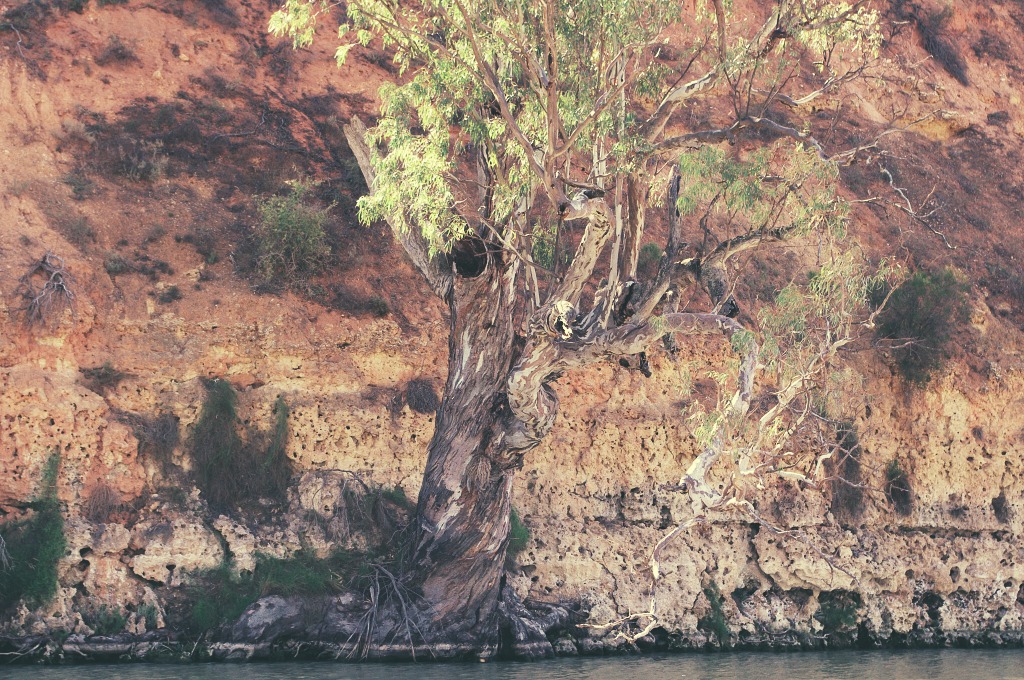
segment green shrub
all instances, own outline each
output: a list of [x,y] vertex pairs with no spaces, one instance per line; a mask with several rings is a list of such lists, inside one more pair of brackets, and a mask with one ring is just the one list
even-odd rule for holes
[[529,528],[523,522],[517,510],[512,507],[510,515],[510,526],[508,540],[508,546],[506,555],[508,561],[513,561],[527,546],[531,536]]
[[292,472],[290,461],[286,455],[288,407],[280,396],[275,404],[275,420],[266,449],[261,446],[263,438],[256,432],[249,432],[248,442],[240,436],[237,412],[237,394],[225,380],[214,379],[205,381],[207,395],[190,439],[195,481],[213,509],[228,510],[263,498],[282,499]]
[[309,549],[303,549],[288,558],[277,558],[257,553],[255,571],[236,575],[228,563],[197,575],[189,591],[192,607],[189,616],[189,627],[195,634],[216,628],[227,622],[237,620],[249,606],[261,597],[272,595],[293,596],[327,595],[338,592],[365,572],[370,559],[369,554],[347,550],[338,550],[325,558],[318,558]]
[[32,605],[40,605],[48,601],[57,590],[57,566],[66,548],[63,518],[58,500],[56,487],[60,463],[60,453],[54,452],[48,459],[44,467],[40,492],[29,506],[35,513],[26,519],[6,523],[0,528],[0,532],[6,540],[8,566],[0,571],[0,612],[22,599]]
[[104,270],[112,277],[131,272],[132,267],[129,261],[119,254],[110,252],[104,257]]
[[[949,358],[953,331],[968,318],[969,309],[967,294],[970,287],[948,268],[938,272],[918,272],[894,291],[880,317],[876,332],[879,338],[892,341],[896,346],[892,351],[898,368],[905,379],[914,384],[924,385]],[[874,297],[883,298],[881,290]]]
[[319,208],[313,204],[309,193],[313,184],[299,180],[290,183],[291,189],[286,196],[273,196],[257,203],[261,220],[255,231],[258,250],[258,270],[265,281],[277,278],[292,282],[298,276],[315,273],[321,269],[330,253],[324,229],[331,206]]
[[82,614],[83,620],[89,627],[93,629],[95,634],[103,636],[110,636],[124,631],[127,621],[127,617],[122,610],[103,604],[97,607],[83,609]]
[[183,296],[178,286],[176,285],[170,285],[158,297],[158,301],[162,304],[167,304],[181,300]]
[[826,633],[838,633],[852,630],[857,625],[857,612],[861,605],[861,598],[859,593],[841,590],[822,592],[819,596],[819,611],[815,616],[821,623]]
[[637,274],[643,277],[652,277],[656,272],[664,253],[660,246],[654,243],[647,243],[639,251],[637,263]]
[[898,460],[894,458],[886,467],[884,493],[896,511],[901,515],[906,516],[911,513],[913,505],[913,498],[909,480]]
[[389,305],[385,299],[378,295],[372,295],[367,301],[367,307],[375,316],[384,317],[391,311]]
[[723,647],[729,645],[731,633],[723,608],[723,598],[716,582],[712,581],[703,590],[710,606],[709,611],[698,620],[698,629],[714,635]]

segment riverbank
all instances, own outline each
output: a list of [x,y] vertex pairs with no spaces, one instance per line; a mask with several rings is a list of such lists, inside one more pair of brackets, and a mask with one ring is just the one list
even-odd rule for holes
[[[0,636],[0,664],[79,664],[148,662],[155,663],[197,663],[223,661],[441,661],[478,661],[474,655],[456,649],[419,647],[414,655],[408,646],[399,644],[364,650],[354,643],[294,639],[264,643],[228,642],[189,638],[166,630],[137,635]],[[767,653],[855,650],[893,651],[897,650],[974,649],[1024,650],[1024,631],[949,631],[922,630],[881,640],[853,633],[815,636],[794,632],[782,635],[748,636],[725,645],[704,636],[672,636],[662,633],[649,635],[632,645],[622,640],[600,640],[584,636],[563,635],[551,641],[554,657],[595,657],[663,654],[760,652]],[[522,660],[513,656],[504,660]]]

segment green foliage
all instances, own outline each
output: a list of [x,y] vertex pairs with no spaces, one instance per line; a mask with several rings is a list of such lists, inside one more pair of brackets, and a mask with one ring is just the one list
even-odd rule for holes
[[319,558],[310,550],[305,548],[287,558],[279,558],[257,553],[255,571],[236,574],[230,563],[225,563],[214,569],[197,574],[188,592],[192,603],[188,624],[191,631],[197,634],[214,629],[225,623],[238,619],[245,610],[259,598],[270,595],[297,596],[329,595],[340,591],[366,572],[373,555],[356,551],[340,549],[323,558]]
[[154,630],[157,628],[158,620],[158,611],[155,605],[149,604],[144,604],[139,606],[136,612],[139,619],[145,621],[146,629],[149,630]]
[[288,407],[280,396],[275,403],[275,418],[268,446],[261,450],[260,437],[251,432],[248,443],[239,435],[239,420],[237,414],[237,395],[228,382],[219,379],[205,381],[207,393],[199,418],[193,430],[190,444],[196,483],[211,506],[217,509],[228,510],[264,497],[278,500],[282,499],[291,473],[291,463],[286,455]]
[[178,286],[176,285],[171,285],[163,290],[158,297],[158,301],[162,304],[169,304],[181,300],[183,296]]
[[4,535],[10,565],[0,570],[0,612],[22,599],[33,606],[45,604],[57,590],[57,565],[64,553],[66,546],[63,518],[58,500],[56,486],[60,463],[60,453],[54,452],[47,460],[44,468],[39,492],[29,506],[35,512],[26,519],[9,522],[0,527],[0,534]]
[[654,243],[649,243],[641,247],[638,256],[637,265],[637,269],[640,274],[650,276],[656,271],[664,254],[664,252],[661,247]]
[[[880,317],[876,332],[879,338],[892,341],[898,346],[892,351],[897,366],[904,378],[914,385],[924,386],[950,357],[953,336],[958,326],[966,323],[969,313],[968,293],[970,285],[959,278],[953,270],[947,268],[938,272],[918,272],[893,291]],[[884,297],[880,288],[874,297]]]
[[255,232],[259,252],[258,267],[261,276],[267,281],[278,279],[293,281],[296,277],[315,273],[321,269],[330,253],[324,228],[332,205],[325,208],[316,207],[310,194],[314,184],[300,180],[289,182],[290,190],[286,196],[273,196],[258,202],[260,221]]
[[888,464],[885,471],[885,480],[884,491],[886,496],[894,508],[900,515],[907,516],[911,513],[913,506],[913,496],[908,476],[897,458],[893,458]]
[[[504,224],[533,192],[540,170],[533,150],[548,148],[552,129],[568,141],[559,154],[579,153],[589,158],[598,140],[606,140],[611,175],[635,170],[651,150],[651,143],[639,128],[644,119],[625,105],[610,106],[608,74],[618,67],[619,56],[630,66],[626,98],[632,101],[659,101],[678,74],[654,56],[662,53],[661,37],[678,18],[678,4],[667,0],[603,0],[563,6],[546,15],[545,4],[502,0],[464,3],[451,0],[432,0],[414,5],[396,5],[378,0],[360,0],[347,3],[348,21],[338,29],[344,42],[335,56],[342,63],[353,46],[379,39],[402,71],[416,69],[402,85],[387,84],[381,89],[382,115],[370,138],[388,150],[372,159],[377,174],[374,194],[359,200],[363,220],[390,218],[403,229],[419,228],[434,250],[445,250],[469,232],[469,224],[455,207],[460,196],[452,179],[458,175],[459,158],[471,145],[498,179],[492,186],[490,218]],[[768,25],[787,38],[777,50],[779,63],[794,62],[807,55],[823,69],[830,57],[852,52],[873,55],[879,47],[878,13],[862,7],[848,16],[849,4],[817,1],[809,3],[779,3]],[[764,196],[792,185],[784,181],[770,186],[763,181],[767,156],[753,163],[730,164],[724,154],[718,158],[730,171],[723,205],[753,207]],[[756,81],[767,90],[779,76],[777,69],[763,68],[763,46],[747,37],[729,45],[718,68],[729,75],[729,82]],[[326,3],[307,0],[287,0],[270,21],[271,32],[291,38],[296,47],[310,44],[317,20],[329,10]],[[715,17],[704,7],[697,12],[698,34],[714,32]],[[553,101],[542,81],[557,69],[558,83]],[[536,75],[538,54],[550,63],[552,71]],[[540,263],[546,258],[542,240],[535,255]],[[503,108],[501,117],[491,112]]]
[[837,633],[848,632],[856,627],[858,616],[858,611],[861,605],[861,598],[859,593],[841,590],[822,592],[819,596],[819,611],[815,616],[821,623],[825,633]]
[[386,300],[382,297],[378,295],[372,295],[367,301],[367,307],[375,316],[383,318],[390,312],[390,308]]
[[731,632],[723,608],[723,597],[716,582],[712,580],[703,590],[710,606],[709,611],[698,620],[698,629],[714,635],[722,647],[727,646],[731,638]]
[[71,188],[74,199],[80,201],[92,195],[95,190],[95,184],[85,175],[79,171],[73,171],[62,177],[62,182]]
[[98,607],[86,608],[82,610],[83,621],[92,629],[96,635],[110,636],[124,631],[127,621],[127,617],[122,609],[102,604]]
[[104,270],[112,277],[127,273],[131,271],[132,267],[128,260],[121,255],[113,252],[108,252],[104,259]]
[[508,559],[513,560],[528,546],[531,535],[529,528],[523,522],[517,510],[512,508],[510,514],[510,524],[507,554]]
[[677,207],[683,215],[705,211],[726,217],[746,231],[759,231],[772,224],[782,224],[788,237],[799,237],[815,232],[830,236],[842,236],[849,210],[847,203],[834,191],[839,172],[834,163],[823,161],[814,148],[798,145],[795,149],[781,157],[769,148],[760,149],[742,158],[737,158],[720,147],[708,146],[679,155],[679,171],[682,179]]

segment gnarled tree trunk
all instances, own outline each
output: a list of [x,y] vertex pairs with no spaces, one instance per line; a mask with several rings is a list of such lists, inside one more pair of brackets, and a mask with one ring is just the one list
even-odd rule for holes
[[508,270],[502,271],[493,260],[488,262],[482,274],[471,278],[457,277],[450,297],[451,329],[449,344],[449,373],[432,440],[418,504],[408,568],[410,583],[418,588],[428,609],[432,633],[445,643],[475,645],[483,656],[494,652],[498,644],[498,608],[509,530],[512,482],[525,450],[537,444],[516,439],[519,424],[510,410],[506,395],[506,384],[518,351],[512,313],[515,292],[509,285],[515,281]]

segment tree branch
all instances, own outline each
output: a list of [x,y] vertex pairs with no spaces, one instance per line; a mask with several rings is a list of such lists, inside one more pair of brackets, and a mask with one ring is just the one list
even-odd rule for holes
[[[429,246],[426,240],[418,230],[412,229],[403,231],[395,220],[388,218],[387,221],[395,238],[403,247],[416,267],[423,275],[436,294],[443,299],[447,299],[452,290],[453,275],[443,255],[439,254],[431,256]],[[372,152],[366,141],[367,128],[358,117],[353,117],[348,125],[343,126],[343,131],[357,161],[371,193],[375,190],[375,174],[372,163]]]
[[771,131],[782,136],[789,137],[806,144],[814,148],[822,160],[830,160],[821,145],[814,136],[778,122],[766,117],[744,116],[728,126],[722,128],[689,133],[666,139],[654,146],[654,155],[662,157],[696,142],[705,143],[714,143],[729,140],[738,132],[746,128],[757,128]]
[[575,307],[584,286],[593,272],[599,257],[611,235],[611,219],[609,208],[602,198],[589,199],[580,193],[574,200],[560,207],[563,220],[587,218],[588,223],[568,270],[559,284],[548,296],[548,303],[566,301]]

